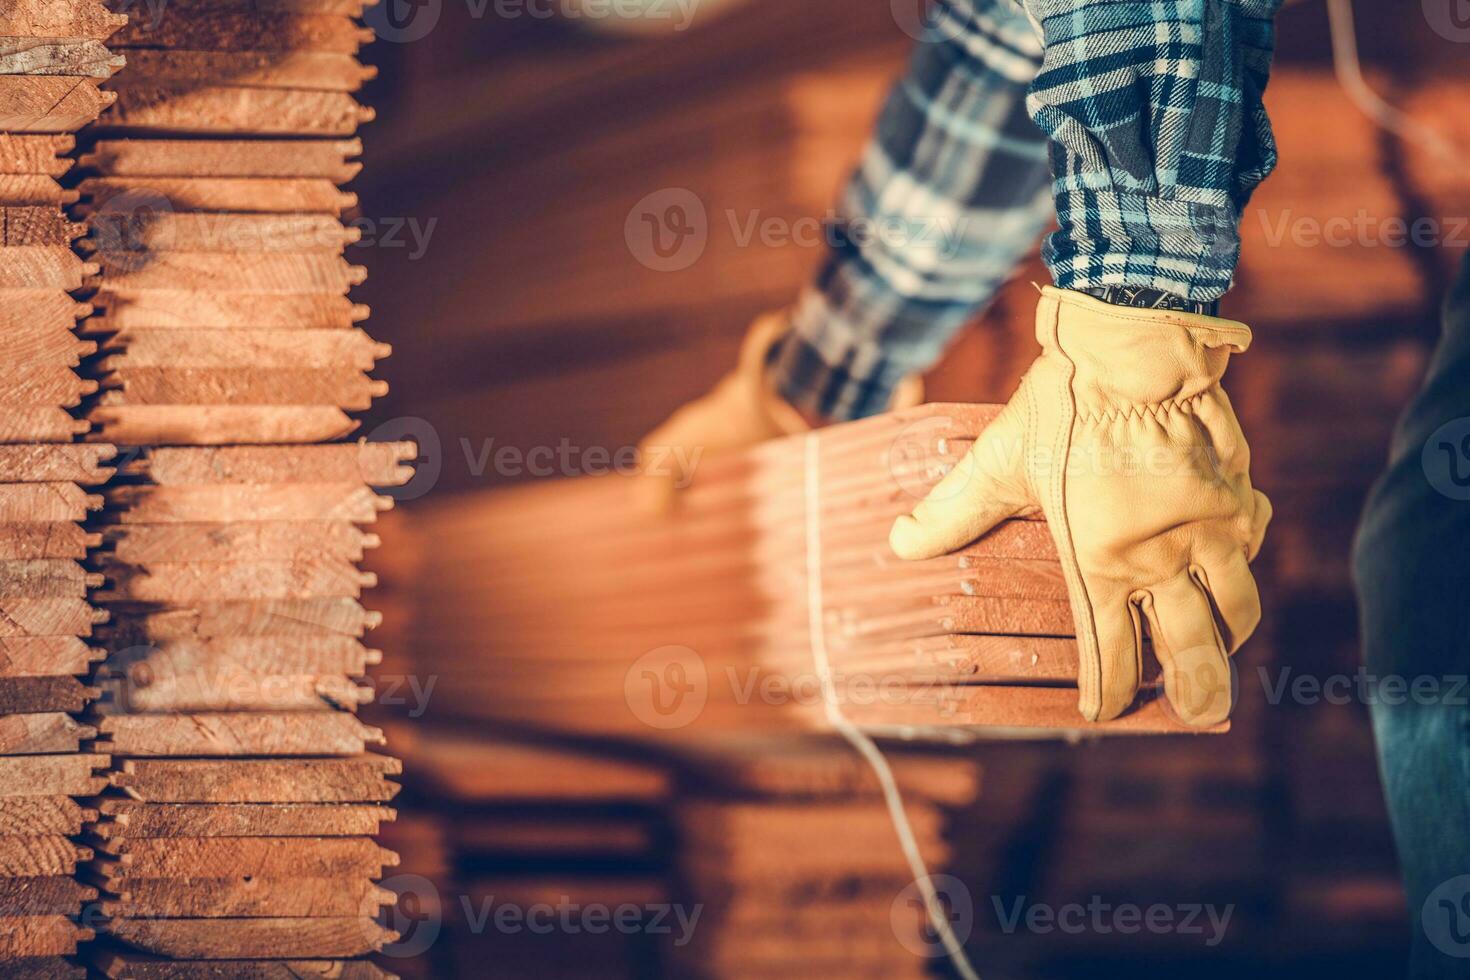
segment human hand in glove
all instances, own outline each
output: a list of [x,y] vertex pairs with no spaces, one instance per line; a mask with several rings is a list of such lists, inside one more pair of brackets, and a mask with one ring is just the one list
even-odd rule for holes
[[[760,316],[750,328],[742,344],[737,365],[706,394],[680,408],[642,440],[639,447],[640,470],[636,487],[640,507],[646,512],[663,513],[673,509],[679,490],[687,486],[702,455],[741,449],[771,439],[809,431],[812,423],[777,393],[766,374],[771,351],[791,329],[785,311]],[[922,400],[922,383],[915,377],[902,382],[894,399],[896,407],[911,407]]]
[[903,559],[926,559],[961,548],[1007,518],[1044,515],[1057,546],[1069,592],[1079,648],[1079,709],[1089,721],[1114,719],[1135,700],[1142,672],[1142,618],[1146,616],[1170,703],[1185,723],[1203,728],[1225,721],[1232,707],[1229,656],[1251,635],[1261,618],[1259,595],[1248,565],[1258,552],[1272,511],[1268,499],[1250,485],[1249,449],[1227,396],[1219,384],[1230,354],[1245,352],[1252,338],[1245,324],[1197,314],[1111,305],[1078,292],[1046,288],[1039,303],[1036,331],[1042,350],[1007,406],[959,463],[911,513],[897,519],[890,533],[891,548]]

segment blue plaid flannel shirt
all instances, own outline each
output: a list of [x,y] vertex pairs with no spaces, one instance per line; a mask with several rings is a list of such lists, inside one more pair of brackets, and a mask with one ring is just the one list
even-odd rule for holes
[[1195,301],[1215,301],[1229,289],[1239,253],[1238,218],[1253,189],[1275,167],[1275,145],[1262,103],[1274,44],[1273,18],[1284,0],[1027,0],[1024,12],[1014,0],[935,0],[926,37],[884,105],[877,131],[841,200],[832,251],[793,309],[793,332],[773,353],[776,388],[797,407],[835,421],[885,411],[898,380],[932,366],[959,328],[981,312],[1055,216],[1060,227],[1043,242],[1042,257],[1059,287],[1149,286]]

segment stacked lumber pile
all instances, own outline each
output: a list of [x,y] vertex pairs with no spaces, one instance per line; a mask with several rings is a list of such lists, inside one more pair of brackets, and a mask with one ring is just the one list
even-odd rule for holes
[[[393,896],[373,883],[397,857],[372,842],[395,791],[396,760],[369,752],[384,736],[354,714],[371,693],[359,680],[377,656],[360,639],[377,619],[359,600],[373,577],[353,567],[374,538],[359,528],[392,502],[370,488],[403,482],[413,447],[388,442],[310,446],[152,447],[124,463],[107,495],[100,566],[107,585],[96,597],[114,616],[106,631],[109,659],[98,671],[97,744],[119,761],[109,777],[113,791],[100,798],[88,880],[100,889],[108,936],[143,952],[183,960],[271,959],[333,962],[374,952],[393,936],[373,920]],[[98,965],[114,976],[150,976],[131,956],[110,947],[99,952]]]
[[88,601],[88,591],[101,581],[83,565],[91,539],[81,524],[102,499],[83,489],[106,481],[111,446],[71,444],[88,426],[68,412],[97,386],[74,371],[93,347],[75,336],[76,320],[89,309],[72,296],[95,269],[72,250],[83,226],[70,222],[63,209],[77,197],[59,182],[70,167],[71,133],[92,120],[111,100],[98,86],[122,64],[102,43],[123,21],[90,0],[62,3],[21,0],[0,7],[0,973],[10,978],[80,976],[80,969],[66,959],[91,932],[76,921],[84,902],[95,895],[73,877],[79,861],[90,857],[89,849],[75,839],[90,814],[76,799],[90,797],[103,783],[95,773],[107,761],[78,750],[94,731],[74,718],[96,692],[81,681],[99,654],[85,640],[103,617]]
[[[390,953],[414,953],[415,960],[394,960],[393,967],[404,976],[524,978],[644,977],[672,975],[655,967],[667,939],[678,931],[674,918],[659,912],[670,902],[668,809],[675,781],[668,765],[656,759],[621,755],[605,746],[552,743],[416,722],[391,724],[392,741],[405,760],[405,810],[417,818],[402,847],[398,846],[403,823],[396,824],[389,839],[404,855],[405,894],[440,902],[437,917],[425,906],[414,924],[400,904],[398,925],[405,938]],[[624,925],[614,929],[612,914],[621,908]]]
[[364,273],[343,258],[344,247],[361,236],[340,219],[357,197],[338,188],[358,172],[356,126],[373,115],[349,94],[371,73],[353,55],[369,32],[355,22],[364,0],[327,0],[262,4],[227,1],[173,3],[131,21],[112,42],[128,54],[129,68],[115,80],[119,98],[98,124],[99,132],[128,138],[99,140],[83,157],[82,209],[94,219],[88,245],[103,275],[87,330],[102,343],[102,394],[90,417],[99,434],[126,445],[309,442],[339,438],[356,428],[346,412],[364,409],[387,387],[366,374],[389,351],[355,326],[368,312],[346,296]]
[[372,489],[403,483],[414,448],[398,444],[306,445],[341,438],[357,426],[349,416],[386,388],[367,374],[387,351],[355,326],[368,313],[346,295],[363,275],[342,256],[357,234],[342,222],[356,197],[337,188],[357,173],[355,127],[372,115],[349,94],[371,73],[357,63],[360,1],[268,3],[197,0],[137,10],[111,42],[130,62],[114,84],[118,98],[96,127],[83,158],[78,211],[90,220],[85,246],[100,275],[85,333],[100,345],[94,373],[101,389],[87,411],[94,435],[129,445],[100,517],[99,601],[112,615],[93,719],[99,751],[113,753],[110,787],[96,799],[86,880],[99,891],[100,930],[108,937],[89,954],[95,967],[109,976],[174,976],[179,971],[368,977],[383,975],[364,959],[393,937],[376,919],[393,896],[375,883],[397,858],[371,839],[391,811],[398,761],[372,752],[383,734],[355,716],[371,692],[360,679],[377,657],[360,639],[379,619],[360,600],[373,578],[354,566],[376,539],[361,528],[392,504]]
[[[674,830],[680,841],[677,870],[683,901],[702,910],[690,942],[668,945],[673,975],[718,980],[727,978],[836,976],[874,978],[925,977],[943,949],[925,917],[919,892],[897,843],[891,820],[867,763],[838,741],[779,743],[758,739],[694,748],[690,778],[673,810]],[[951,858],[945,836],[948,813],[973,802],[979,791],[979,773],[972,761],[957,757],[904,755],[896,758],[894,768],[915,837],[932,875],[938,875]],[[968,937],[976,903],[955,879],[936,878],[936,887],[961,941]]]
[[[722,731],[823,730],[828,726],[807,601],[815,588],[837,702],[852,721],[879,728],[985,727],[1136,732],[1181,731],[1152,679],[1131,714],[1103,725],[1087,725],[1076,711],[1076,641],[1062,572],[1044,522],[1013,520],[957,554],[910,564],[891,556],[887,532],[967,449],[996,408],[988,406],[933,405],[821,430],[812,460],[805,437],[777,441],[740,453],[702,461],[671,516],[641,512],[629,481],[613,477],[553,482],[425,506],[415,522],[425,552],[434,555],[413,579],[417,639],[441,677],[435,711],[575,731],[640,735],[677,732],[688,726]],[[820,558],[819,582],[808,581],[808,557]],[[574,581],[580,601],[564,602],[564,589]],[[812,530],[820,554],[808,556]]]

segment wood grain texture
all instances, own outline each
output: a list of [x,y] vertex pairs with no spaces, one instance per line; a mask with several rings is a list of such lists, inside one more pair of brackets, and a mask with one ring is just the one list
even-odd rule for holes
[[[66,173],[71,167],[71,161],[64,156],[74,148],[75,140],[71,135],[26,135],[0,132],[0,174],[37,175],[41,174],[58,177]],[[0,27],[5,22],[0,18]]]
[[298,711],[271,713],[263,711],[116,715],[101,718],[97,725],[104,750],[131,757],[158,757],[181,756],[201,757],[361,755],[368,746],[384,742],[381,730],[362,724],[353,714],[339,711]]
[[186,561],[155,563],[145,567],[114,564],[106,566],[108,588],[94,594],[94,601],[103,602],[119,601],[174,602],[215,598],[269,599],[299,599],[361,596],[363,589],[376,583],[374,576],[343,560],[319,558],[294,562]]
[[408,482],[415,470],[408,464],[417,457],[417,447],[411,442],[359,442],[297,447],[156,447],[144,450],[124,463],[120,470],[125,476],[145,477],[158,486],[221,484],[344,484],[357,481],[376,487],[397,486]]
[[375,836],[381,823],[394,819],[395,811],[387,807],[363,804],[183,804],[147,803],[135,800],[109,798],[98,802],[97,808],[104,818],[93,831],[102,838],[123,837],[134,839],[153,838],[260,837]]
[[[117,525],[103,528],[101,533],[111,557],[121,562],[132,563],[175,560],[182,553],[200,561],[221,561],[235,558],[248,561],[294,561],[318,556],[356,561],[361,560],[365,549],[378,547],[378,537],[351,523],[339,521],[291,522],[244,521],[232,523],[212,522],[153,525]],[[0,545],[6,539],[0,531]]]
[[89,237],[82,242],[83,247],[103,252],[105,266],[141,266],[167,259],[167,252],[327,254],[339,256],[344,246],[361,239],[361,229],[329,214],[255,213],[159,210],[160,199],[152,199],[153,209],[143,206],[149,199],[145,191],[138,196],[119,195],[100,207],[88,218]]
[[355,432],[360,424],[336,406],[312,406],[133,405],[129,406],[101,406],[89,413],[90,437],[116,443],[140,445],[179,443],[203,445],[311,443],[341,439]]
[[108,779],[98,774],[110,765],[110,756],[67,754],[59,755],[0,757],[0,798],[47,797],[62,795],[82,797],[94,795],[108,784]]
[[[397,899],[392,891],[378,887],[365,876],[334,878],[313,878],[304,874],[285,878],[247,876],[213,879],[192,873],[185,881],[175,878],[128,878],[108,884],[117,890],[117,897],[102,901],[102,911],[113,917],[250,918],[294,918],[305,922],[315,918],[374,917]],[[223,870],[249,866],[236,864]]]
[[231,136],[257,133],[268,136],[296,136],[314,138],[350,137],[360,125],[372,121],[376,114],[346,92],[216,85],[145,86],[139,83],[106,94],[115,97],[98,124],[107,131]]
[[0,127],[10,132],[61,133],[75,131],[95,119],[117,99],[116,93],[100,91],[95,79],[87,77],[44,75],[0,75]]
[[0,14],[0,37],[83,38],[106,40],[127,21],[126,16],[110,12],[100,3],[58,3],[53,0],[11,0]]
[[[23,702],[10,710],[22,712],[0,716],[0,751],[8,755],[37,755],[78,751],[81,741],[93,737],[95,728],[81,724],[67,712],[80,712],[92,695],[91,689],[85,688],[73,677],[60,678],[42,678],[0,679],[0,696]],[[18,699],[12,685],[32,685],[36,690],[22,692]]]
[[110,487],[102,492],[108,506],[115,509],[118,522],[127,524],[197,523],[203,521],[342,521],[371,524],[381,512],[392,509],[393,498],[381,495],[361,482],[303,483],[231,483],[154,486],[150,485]]
[[230,297],[184,290],[129,290],[113,289],[104,284],[93,300],[102,315],[86,321],[85,330],[109,333],[135,328],[222,329],[249,328],[267,330],[293,330],[348,329],[368,315],[368,307],[352,303],[346,296],[300,295],[271,295],[255,297],[249,304],[242,304]]
[[110,935],[141,950],[171,957],[227,959],[241,958],[350,957],[375,953],[397,938],[397,934],[379,926],[369,917],[344,918],[178,919],[121,919],[112,921],[107,928]]
[[0,75],[46,75],[83,76],[106,79],[123,66],[123,56],[109,52],[106,46],[91,38],[0,37]]
[[113,36],[109,46],[115,50],[135,47],[214,51],[278,51],[309,50],[354,54],[360,45],[372,39],[372,32],[344,15],[273,13],[259,14],[252,10],[231,10],[211,11],[208,16],[191,16],[187,10],[168,8],[157,18],[135,18]]
[[153,210],[194,211],[229,211],[247,213],[281,213],[314,212],[337,215],[357,204],[356,194],[339,190],[331,180],[315,178],[114,177],[88,177],[78,185],[84,201],[77,213],[89,215],[119,207],[114,202],[126,195],[125,203],[152,201]]
[[104,948],[94,948],[89,954],[89,960],[103,976],[117,980],[194,980],[222,972],[234,980],[388,980],[394,976],[369,961],[303,960],[283,960],[191,961],[179,959],[161,959],[130,951],[126,952]]
[[0,797],[0,836],[58,835],[77,836],[85,823],[97,819],[97,811],[84,807],[69,796],[61,795],[24,796]]
[[255,600],[182,603],[178,608],[159,609],[156,604],[114,603],[110,611],[111,621],[106,635],[111,643],[145,644],[161,640],[247,636],[304,637],[327,635],[358,637],[381,623],[381,616],[352,599],[316,599],[312,600]]
[[134,798],[154,802],[185,803],[385,803],[397,794],[398,786],[384,778],[402,770],[396,759],[371,754],[352,759],[299,759],[285,760],[251,759],[204,760],[127,759],[108,778]]
[[[99,141],[77,161],[80,169],[122,177],[320,178],[341,185],[356,176],[362,166],[354,160],[363,150],[359,139],[329,140],[212,140],[122,139]],[[151,52],[135,51],[134,59]],[[190,54],[186,52],[171,52],[174,57]],[[0,162],[5,151],[0,146]]]
[[79,559],[86,556],[88,548],[101,542],[101,536],[89,534],[78,524],[72,521],[15,523],[17,522],[0,522],[0,558],[7,560],[22,559],[67,558]]
[[162,50],[139,48],[128,51],[128,70],[118,83],[125,87],[185,87],[198,84],[199,79],[211,79],[233,86],[331,92],[354,92],[377,74],[375,67],[363,65],[349,53],[301,50],[283,52],[255,50],[238,51]]

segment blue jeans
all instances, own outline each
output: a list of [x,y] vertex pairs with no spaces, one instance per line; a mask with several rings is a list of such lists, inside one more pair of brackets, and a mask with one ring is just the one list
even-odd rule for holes
[[1383,779],[1407,892],[1413,939],[1410,974],[1414,979],[1470,977],[1470,710],[1464,677],[1470,674],[1470,426],[1470,259],[1468,255],[1445,309],[1443,333],[1422,388],[1397,427],[1388,469],[1371,494],[1354,549],[1354,574],[1359,595],[1364,658],[1369,672],[1424,683],[1421,696],[1374,699],[1372,712]]

